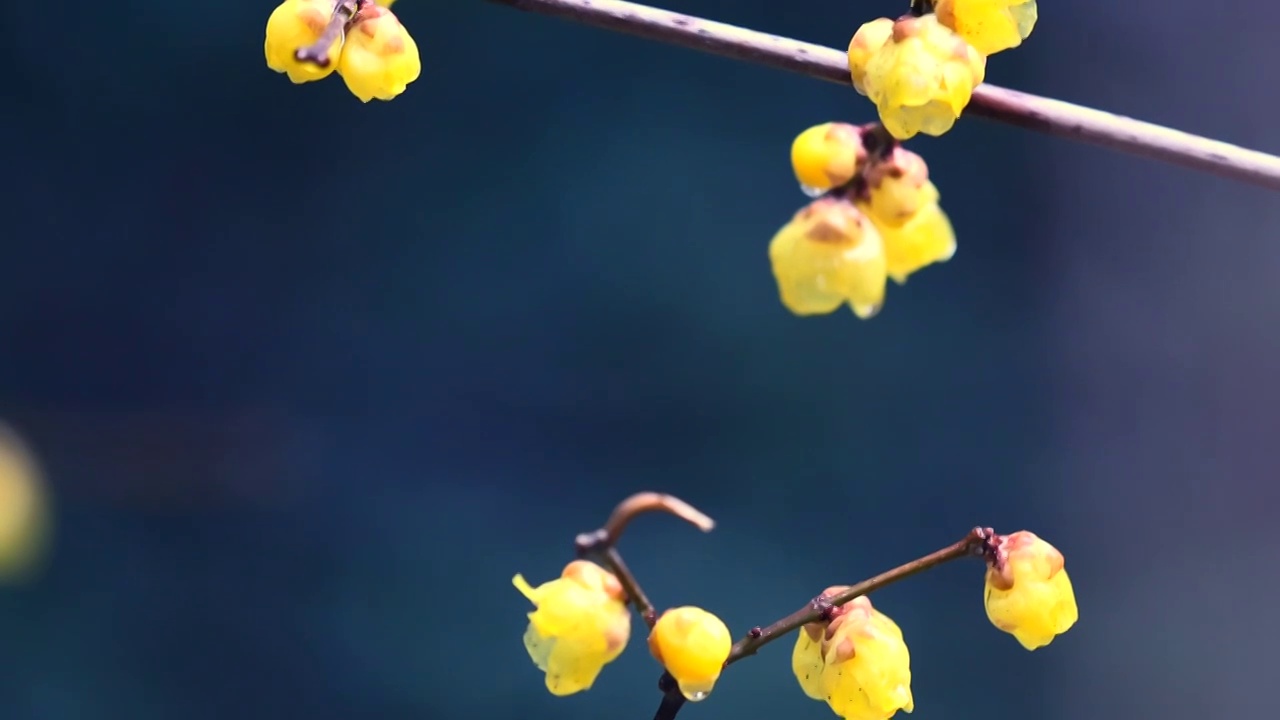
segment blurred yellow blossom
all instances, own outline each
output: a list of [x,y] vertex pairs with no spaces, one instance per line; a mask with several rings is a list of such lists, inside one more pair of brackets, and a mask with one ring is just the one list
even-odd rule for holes
[[519,573],[513,579],[513,583],[537,608],[528,614],[529,622],[524,638],[525,647],[537,667],[546,672],[545,686],[553,695],[568,695],[589,689],[605,665],[618,658],[630,637],[630,615],[623,590],[616,577],[599,566],[584,560],[576,560],[567,564],[559,578],[533,588]]
[[49,500],[45,483],[35,458],[15,431],[0,423],[0,580],[22,580],[34,569],[46,546],[50,521]]
[[1064,567],[1064,557],[1057,549],[1034,534],[1024,530],[999,538],[996,555],[989,560],[985,578],[984,603],[990,621],[998,628],[1013,635],[1026,649],[1033,650],[1046,645],[1073,626],[1078,618],[1078,610],[1071,582]]
[[874,316],[883,304],[887,277],[884,247],[879,233],[872,222],[849,201],[838,197],[820,197],[800,210],[773,238],[769,247],[769,256],[781,301],[795,315],[828,314],[847,302],[858,317],[866,319]]
[[791,149],[791,163],[798,182],[806,192],[812,195],[846,184],[859,172],[866,157],[859,128],[846,123],[828,122],[808,128],[794,139]]
[[871,164],[863,175],[867,186],[865,198],[859,200],[858,205],[874,223],[882,238],[886,259],[886,270],[889,277],[899,284],[904,283],[909,275],[928,265],[949,260],[956,251],[956,238],[950,221],[939,205],[940,194],[929,178],[928,168],[923,158],[899,145],[893,148],[886,157]]

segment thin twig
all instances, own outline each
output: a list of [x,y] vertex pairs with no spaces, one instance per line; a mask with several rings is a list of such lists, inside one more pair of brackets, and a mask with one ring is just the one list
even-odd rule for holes
[[[1195,169],[1280,191],[1280,157],[1098,110],[991,85],[984,84],[975,89],[966,113],[1034,130]],[[748,62],[786,70],[845,85],[851,85],[845,52],[833,49],[621,0],[488,0],[522,10],[556,16],[652,40],[674,44]]]
[[[901,580],[954,560],[971,556],[984,556],[997,552],[996,535],[991,528],[975,528],[961,540],[951,545],[858,583],[830,597],[820,594],[800,609],[764,627],[754,627],[740,640],[733,645],[725,665],[729,665],[754,654],[763,646],[792,632],[809,623],[830,619],[832,609]],[[684,704],[684,699],[676,687],[675,680],[665,672],[658,684],[664,695],[653,720],[673,720]]]
[[641,492],[626,498],[613,511],[604,526],[594,531],[580,534],[574,541],[578,557],[599,556],[618,579],[629,600],[649,628],[653,627],[657,619],[656,609],[616,548],[616,544],[625,529],[636,515],[649,512],[666,512],[688,522],[704,532],[710,532],[716,525],[711,518],[683,500],[671,495],[653,492]]
[[599,552],[603,559],[618,579],[634,608],[638,612],[646,626],[652,629],[656,623],[657,617],[656,608],[646,595],[638,581],[627,566],[621,555],[615,547],[609,546]]

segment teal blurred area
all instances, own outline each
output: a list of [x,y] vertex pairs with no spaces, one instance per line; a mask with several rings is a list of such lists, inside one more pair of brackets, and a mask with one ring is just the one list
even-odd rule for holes
[[[617,500],[640,489],[676,492],[719,521],[709,536],[661,516],[636,521],[621,549],[659,605],[701,604],[739,633],[794,610],[827,585],[852,582],[949,543],[977,524],[1036,531],[1066,553],[1082,612],[1076,629],[1030,656],[983,617],[980,564],[953,564],[876,595],[911,643],[917,716],[935,720],[1192,718],[1267,715],[1270,652],[1280,635],[1269,601],[1280,588],[1270,560],[1280,548],[1273,429],[1278,421],[1280,204],[1262,190],[974,119],[908,146],[924,155],[960,238],[956,258],[893,288],[879,318],[793,318],[778,303],[765,252],[769,238],[804,202],[787,163],[791,137],[818,121],[870,122],[874,108],[846,88],[471,0],[401,0],[395,8],[423,49],[424,75],[396,102],[361,105],[335,79],[298,87],[264,67],[260,42],[272,3],[66,3],[7,15],[0,114],[7,146],[0,318],[0,411],[37,453],[58,513],[48,556],[35,579],[0,588],[0,719],[9,720],[518,717],[527,720],[652,717],[658,673],[640,634],[586,695],[553,699],[520,644],[528,607],[510,579],[550,580],[572,556],[573,535],[599,525]],[[1040,25],[1024,47],[991,58],[987,80],[1275,152],[1277,97],[1265,89],[1277,7],[1256,3],[1131,5],[1042,2]],[[904,11],[903,2],[665,0],[668,8],[842,48],[861,21]],[[784,642],[733,668],[689,717],[833,717],[799,691]]]

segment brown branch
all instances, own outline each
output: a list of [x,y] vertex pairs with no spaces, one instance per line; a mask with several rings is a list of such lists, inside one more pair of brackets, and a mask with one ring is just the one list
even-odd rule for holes
[[[984,84],[975,89],[966,113],[1037,131],[1191,168],[1273,189],[1280,189],[1280,157],[1066,102]],[[833,49],[621,0],[488,0],[522,10],[556,16],[652,40],[674,44],[738,60],[790,71],[845,85],[851,85],[845,52]]]
[[[995,532],[989,528],[975,528],[960,541],[851,586],[831,598],[820,594],[800,609],[766,626],[752,628],[745,637],[734,644],[725,663],[726,667],[744,658],[755,654],[761,647],[794,631],[806,624],[830,618],[832,609],[906,578],[910,577],[948,562],[968,556],[986,556],[997,552]],[[659,681],[659,687],[664,693],[662,701],[653,720],[673,720],[685,702],[672,677],[665,673]]]
[[621,502],[611,514],[603,527],[594,531],[578,535],[574,542],[579,557],[598,555],[618,579],[629,600],[647,626],[652,628],[657,620],[657,611],[615,547],[622,533],[635,516],[647,512],[666,512],[690,523],[704,532],[712,531],[715,524],[711,518],[684,501],[674,496],[655,492],[642,492],[631,496]]

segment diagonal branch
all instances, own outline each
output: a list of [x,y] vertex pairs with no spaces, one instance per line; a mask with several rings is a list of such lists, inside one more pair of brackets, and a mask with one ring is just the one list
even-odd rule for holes
[[[1166,162],[1280,191],[1280,157],[1098,110],[991,85],[984,84],[975,89],[966,113],[1037,131]],[[845,52],[833,49],[621,0],[488,0],[517,9],[561,17],[652,40],[674,44],[751,63],[777,68],[840,84],[851,85]]]
[[[754,627],[740,640],[733,645],[725,666],[755,654],[761,647],[790,633],[809,623],[830,620],[833,609],[896,582],[958,559],[972,556],[989,557],[998,550],[993,543],[997,536],[991,528],[977,527],[953,544],[848,587],[833,595],[820,594],[800,609],[764,627]],[[653,720],[673,720],[686,702],[669,673],[665,673],[658,682],[664,695]]]

